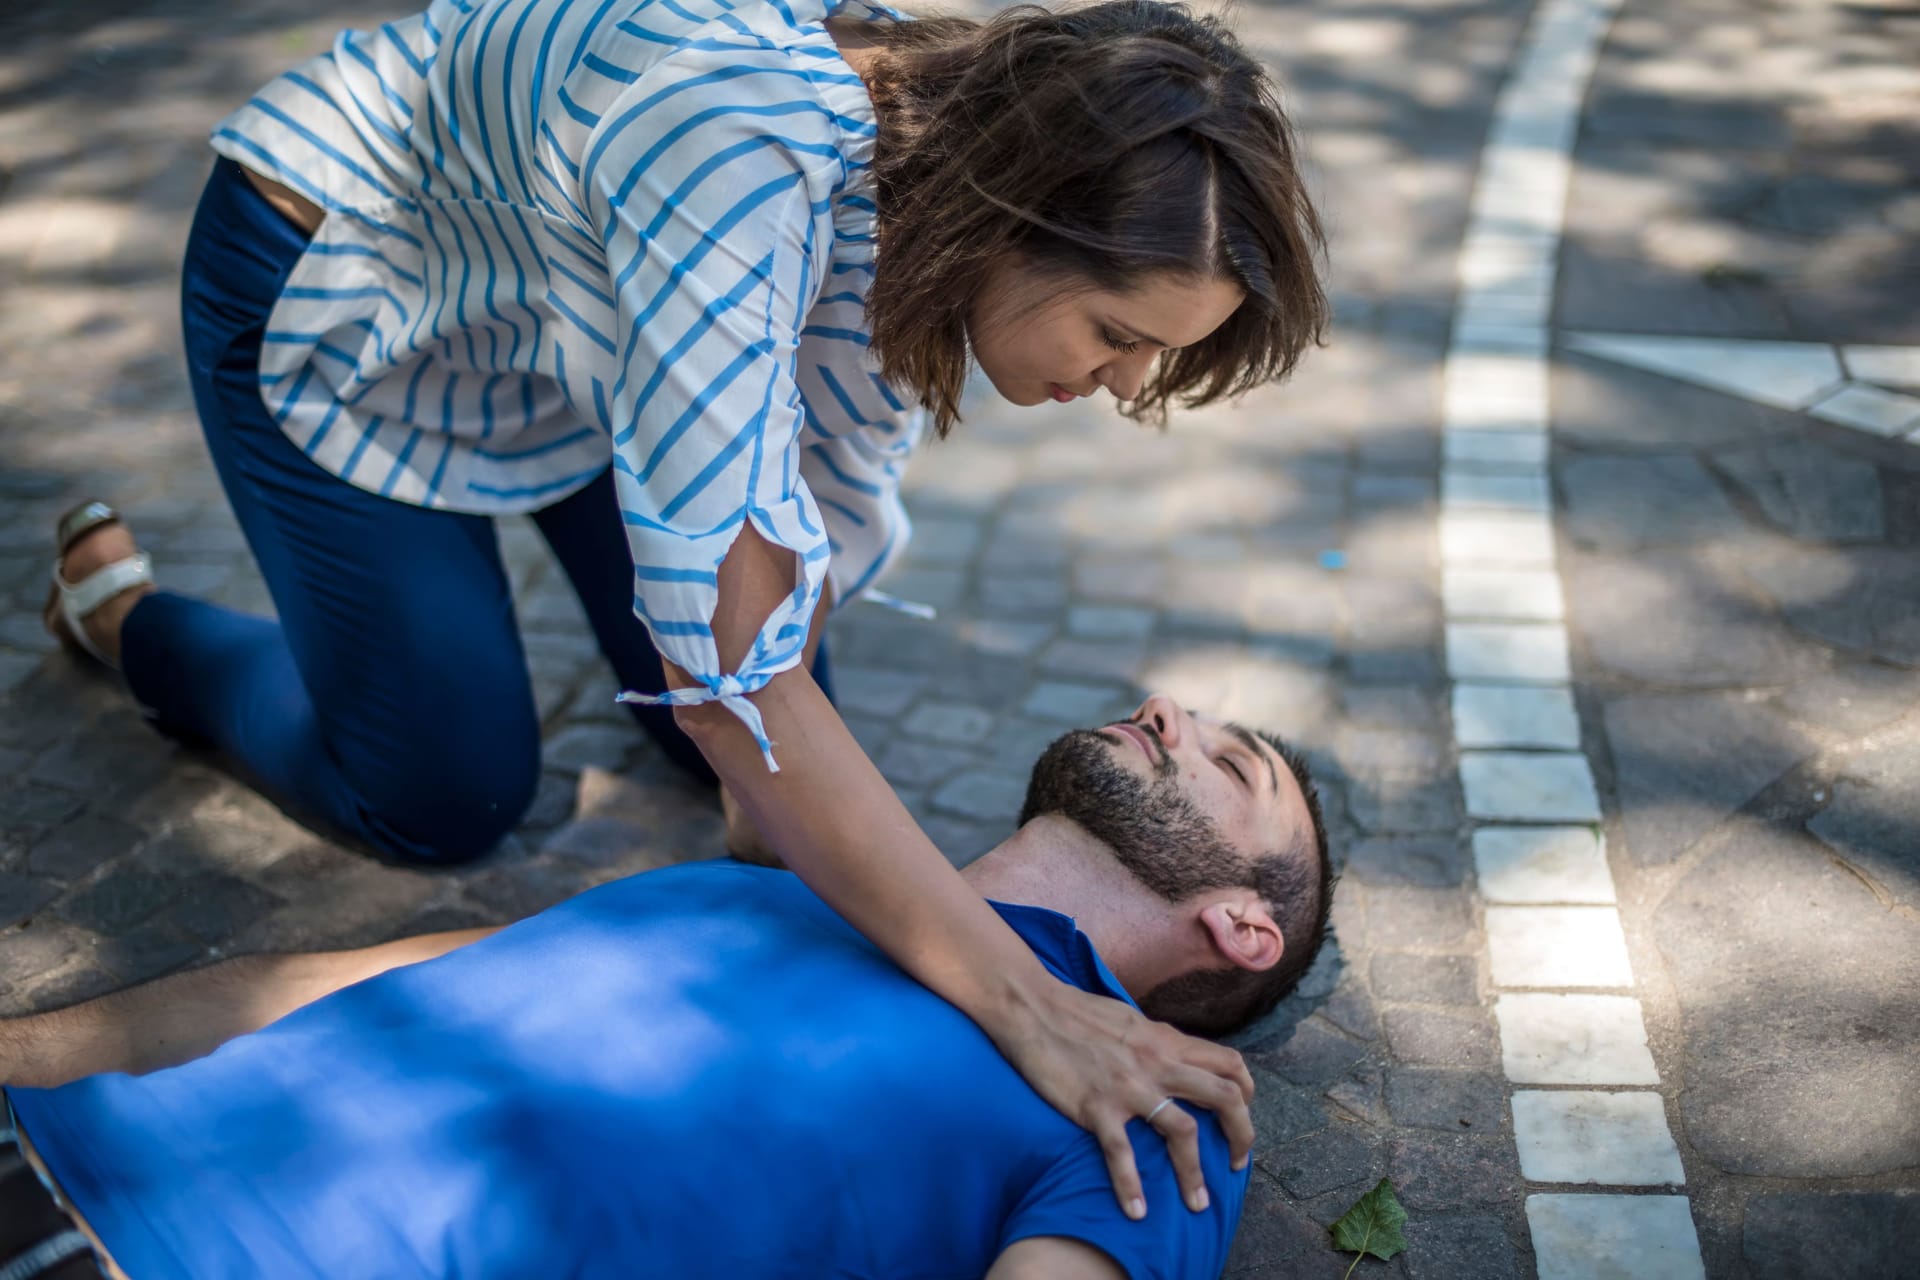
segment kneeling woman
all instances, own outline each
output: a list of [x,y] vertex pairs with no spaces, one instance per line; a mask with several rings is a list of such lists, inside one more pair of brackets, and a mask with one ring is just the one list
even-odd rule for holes
[[602,648],[649,730],[681,763],[719,782],[787,864],[905,969],[974,1018],[1044,1097],[1103,1138],[1123,1205],[1143,1213],[1125,1123],[1141,1115],[1168,1137],[1191,1204],[1203,1198],[1190,1119],[1169,1096],[1216,1109],[1244,1157],[1250,1082],[1237,1056],[1054,980],[927,840],[836,715],[814,655],[825,603],[857,596],[906,540],[897,487],[927,410],[937,433],[951,428],[970,361],[1015,405],[1108,392],[1146,418],[1283,376],[1323,327],[1317,228],[1266,76],[1219,25],[1147,0],[917,22],[857,0],[438,0],[414,19],[340,36],[333,50],[268,85],[214,133],[220,160],[199,207],[184,267],[184,319],[192,385],[215,465],[278,608],[270,621],[154,589],[128,530],[96,503],[63,520],[50,626],[113,664],[164,732],[228,752],[287,805],[401,858],[446,862],[479,854],[517,822],[536,786],[540,732],[491,517],[530,512],[580,595]]

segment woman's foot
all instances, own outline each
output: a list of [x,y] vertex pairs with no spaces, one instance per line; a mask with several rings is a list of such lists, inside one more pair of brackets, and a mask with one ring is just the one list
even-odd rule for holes
[[[70,586],[77,586],[102,567],[138,556],[138,547],[128,527],[116,520],[85,532],[69,547],[59,561],[59,577]],[[128,614],[141,597],[155,589],[151,582],[133,585],[108,598],[82,620],[89,640],[111,665],[119,667],[121,629]],[[83,648],[72,635],[57,590],[51,595],[43,618],[48,630],[64,643],[77,648]]]

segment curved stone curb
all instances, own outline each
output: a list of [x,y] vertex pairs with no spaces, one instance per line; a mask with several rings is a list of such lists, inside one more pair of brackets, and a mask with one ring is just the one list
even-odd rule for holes
[[[1511,1104],[1521,1172],[1530,1183],[1560,1186],[1679,1188],[1686,1180],[1660,1093],[1599,828],[1600,810],[1592,770],[1580,746],[1547,479],[1549,314],[1581,102],[1619,0],[1545,0],[1499,99],[1480,168],[1459,267],[1460,290],[1445,370],[1440,543],[1454,730],[1486,929],[1504,1073],[1515,1089]],[[1529,1194],[1527,1215],[1541,1278],[1631,1274],[1643,1280],[1699,1280],[1705,1275],[1698,1240],[1684,1195]]]

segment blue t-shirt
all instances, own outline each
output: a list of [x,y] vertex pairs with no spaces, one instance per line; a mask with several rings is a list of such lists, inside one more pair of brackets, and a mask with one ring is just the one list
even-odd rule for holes
[[[1046,1234],[1078,1238],[1107,1252],[1133,1277],[1215,1277],[1223,1266],[1248,1179],[1231,1173],[1221,1130],[1201,1112],[1201,1146],[1213,1207],[1197,1215],[1182,1206],[1163,1140],[1136,1120],[1132,1136],[1152,1211],[1138,1224],[1119,1213],[1097,1142],[1037,1096],[969,1019],[907,976],[790,874],[715,861],[662,870],[603,886],[444,957],[389,972],[338,992],[192,1063],[142,1077],[99,1075],[54,1090],[10,1089],[20,1123],[120,1265],[137,1280],[608,1277],[978,1278],[1014,1240]],[[997,907],[1055,975],[1083,989],[1127,998],[1070,918],[1034,907]]]

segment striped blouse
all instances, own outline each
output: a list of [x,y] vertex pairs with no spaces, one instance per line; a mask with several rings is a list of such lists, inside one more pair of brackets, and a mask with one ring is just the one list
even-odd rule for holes
[[[318,464],[360,488],[426,507],[487,514],[536,510],[580,489],[611,463],[634,567],[634,607],[664,654],[701,683],[658,701],[722,701],[748,724],[774,767],[759,715],[745,696],[797,663],[826,580],[842,602],[862,592],[909,536],[897,489],[922,416],[877,376],[863,315],[873,269],[872,104],[823,25],[828,14],[899,20],[873,0],[434,0],[426,12],[371,32],[343,32],[331,51],[271,82],[214,131],[215,150],[304,194],[327,214],[272,310],[259,364],[263,398],[291,438]],[[717,566],[748,519],[762,536],[797,553],[803,571],[737,671],[723,672],[710,625],[717,598]]]

